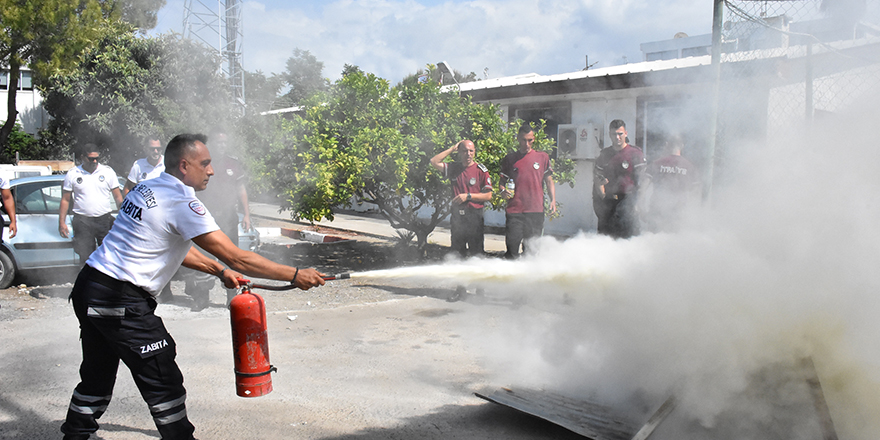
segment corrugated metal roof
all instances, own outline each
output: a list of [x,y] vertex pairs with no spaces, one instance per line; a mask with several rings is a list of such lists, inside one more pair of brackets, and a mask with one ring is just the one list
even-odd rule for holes
[[[471,82],[460,84],[461,92],[543,83],[557,82],[594,77],[598,77],[674,69],[705,65],[711,64],[711,56],[705,56],[625,64],[621,65],[552,75],[539,75],[534,73]],[[453,91],[458,86],[444,86],[444,90]]]
[[[552,75],[541,75],[532,73],[465,83],[455,86],[444,86],[444,91],[455,91],[458,86],[461,92],[495,89],[517,86],[559,82],[589,78],[594,78],[651,72],[660,72],[693,67],[711,65],[711,55],[666,60],[648,61]],[[806,56],[806,46],[797,45],[783,48],[759,49],[747,51],[740,51],[722,54],[722,62],[727,63],[776,58],[794,58]],[[813,55],[821,53],[878,44],[880,37],[869,36],[860,39],[818,44],[813,48]]]

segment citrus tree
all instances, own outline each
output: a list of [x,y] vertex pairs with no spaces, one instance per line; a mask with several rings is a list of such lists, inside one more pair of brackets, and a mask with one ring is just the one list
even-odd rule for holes
[[[319,93],[304,101],[304,114],[291,120],[277,121],[272,129],[247,138],[261,137],[260,145],[253,145],[257,158],[256,169],[263,182],[280,194],[281,207],[292,210],[293,218],[314,221],[333,218],[335,210],[359,202],[374,203],[393,228],[409,230],[416,238],[418,249],[424,250],[428,236],[448,214],[452,194],[449,182],[430,166],[430,158],[462,139],[472,139],[477,146],[476,160],[486,165],[496,183],[501,159],[516,148],[516,128],[510,129],[500,116],[497,106],[475,103],[454,91],[445,91],[433,82],[422,83],[412,82],[391,87],[388,81],[357,69],[350,70],[325,93]],[[571,183],[575,177],[571,160],[557,160],[556,166],[562,168],[561,181]],[[551,150],[553,143],[537,129],[536,149]],[[499,208],[503,202],[496,195],[492,205]]]

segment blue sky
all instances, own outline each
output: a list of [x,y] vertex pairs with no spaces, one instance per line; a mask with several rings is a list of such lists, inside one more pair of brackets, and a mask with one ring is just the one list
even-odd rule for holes
[[[409,0],[243,1],[242,6],[244,66],[246,70],[280,74],[295,48],[308,50],[324,63],[324,75],[332,80],[338,78],[344,64],[352,64],[395,82],[429,63],[444,61],[463,73],[473,72],[493,78],[528,73],[551,74],[582,70],[586,55],[598,68],[642,60],[639,43],[667,39],[679,32],[695,35],[711,32],[712,1],[674,0],[663,2],[640,0],[474,0],[467,1]],[[184,0],[170,0],[160,12],[158,26],[153,32],[182,31]],[[203,0],[204,4],[217,5],[213,0]]]

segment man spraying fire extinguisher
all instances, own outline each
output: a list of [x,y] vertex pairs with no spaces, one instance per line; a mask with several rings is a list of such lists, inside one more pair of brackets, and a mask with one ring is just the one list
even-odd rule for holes
[[[157,303],[155,297],[169,281],[180,265],[215,275],[229,288],[238,287],[241,274],[289,282],[302,290],[324,284],[323,274],[313,269],[300,269],[276,263],[254,253],[239,249],[219,228],[211,215],[196,197],[194,192],[205,189],[213,172],[210,155],[203,135],[182,134],[172,139],[165,149],[165,172],[156,178],[139,183],[126,196],[113,227],[100,247],[90,256],[77,279],[70,297],[80,325],[83,359],[80,369],[81,382],[75,388],[62,429],[65,439],[86,439],[99,428],[97,421],[109,405],[120,359],[128,366],[163,439],[192,439],[195,428],[187,418],[182,374],[175,361],[176,346],[161,319],[154,314]],[[219,262],[197,251],[194,243],[218,258]]]

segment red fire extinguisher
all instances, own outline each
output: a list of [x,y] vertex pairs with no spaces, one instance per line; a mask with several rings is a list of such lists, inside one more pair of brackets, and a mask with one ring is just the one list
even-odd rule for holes
[[271,373],[278,370],[269,362],[268,338],[267,333],[267,317],[264,299],[260,296],[251,292],[251,283],[246,280],[239,280],[242,287],[242,293],[233,298],[229,306],[232,332],[234,363],[236,379],[236,392],[239,397],[257,397],[265,395],[272,391],[272,384]]

